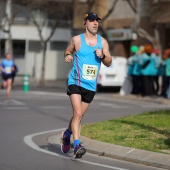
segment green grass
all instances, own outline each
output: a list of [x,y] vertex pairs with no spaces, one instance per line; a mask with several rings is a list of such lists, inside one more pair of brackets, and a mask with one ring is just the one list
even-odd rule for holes
[[162,111],[159,111],[147,112],[133,116],[125,117],[106,121],[92,124],[87,124],[82,127],[82,135],[92,139],[105,142],[123,146],[131,147],[139,149],[158,152],[162,152],[162,150],[170,150],[170,110],[166,110]]

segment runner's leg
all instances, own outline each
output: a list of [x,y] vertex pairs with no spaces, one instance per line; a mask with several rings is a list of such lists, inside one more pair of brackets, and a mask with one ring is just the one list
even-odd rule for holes
[[10,96],[11,87],[12,83],[12,79],[10,78],[11,79],[7,79],[7,89],[6,96]]
[[7,87],[7,82],[4,80],[2,83],[2,87],[5,88]]
[[[90,104],[88,103],[82,102],[82,117],[83,117],[88,108]],[[81,121],[80,121],[79,134],[79,139],[81,135]]]
[[77,94],[72,94],[71,96],[70,94],[70,99],[72,104],[73,110],[73,116],[70,123],[71,127],[71,130],[73,135],[73,139],[75,140],[79,140],[80,136],[81,125],[81,121],[82,117],[89,106],[89,103],[85,103],[81,101],[81,95]]

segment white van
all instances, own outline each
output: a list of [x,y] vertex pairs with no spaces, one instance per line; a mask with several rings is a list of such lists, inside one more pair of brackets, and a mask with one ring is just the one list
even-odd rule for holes
[[121,57],[117,56],[116,57],[112,57],[112,63],[110,67],[108,67],[103,64],[101,64],[101,66],[97,82],[97,90],[98,92],[101,87],[120,87],[122,86],[127,75],[127,59],[125,57]]

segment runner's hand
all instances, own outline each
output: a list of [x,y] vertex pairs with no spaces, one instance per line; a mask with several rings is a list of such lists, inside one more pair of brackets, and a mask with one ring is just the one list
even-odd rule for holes
[[73,58],[73,56],[71,55],[67,55],[65,58],[65,62],[69,63],[72,62]]
[[101,58],[99,59],[103,58],[103,53],[101,49],[96,49],[95,51],[97,56],[99,57],[97,58]]

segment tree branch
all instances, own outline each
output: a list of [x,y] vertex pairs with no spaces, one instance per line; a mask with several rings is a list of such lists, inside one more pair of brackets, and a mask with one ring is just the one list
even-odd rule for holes
[[135,14],[136,12],[137,14],[137,11],[135,7],[132,3],[131,0],[127,0],[127,1],[129,5]]
[[143,29],[142,28],[138,28],[137,31],[137,32],[140,36],[145,38],[151,42],[155,41],[154,40],[154,37],[152,36]]
[[116,4],[118,0],[115,0],[112,5],[112,6],[109,10],[107,14],[102,18],[102,22],[104,22],[113,11],[115,8]]
[[42,29],[33,16],[31,14],[31,18],[35,26],[37,27],[39,36],[40,36],[41,41],[45,41],[44,40],[42,36]]
[[91,11],[92,8],[96,1],[97,0],[87,0],[88,7],[87,8],[87,14],[90,10]]

